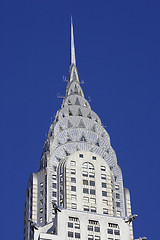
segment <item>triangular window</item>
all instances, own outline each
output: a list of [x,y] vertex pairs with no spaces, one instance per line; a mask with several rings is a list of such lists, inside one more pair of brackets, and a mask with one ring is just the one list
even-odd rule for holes
[[73,127],[72,123],[68,120],[68,128],[69,128]]
[[73,73],[73,81],[77,81],[77,79],[75,71]]
[[76,150],[79,151],[80,150],[78,146],[76,146]]
[[67,156],[69,156],[71,154],[69,153],[65,150],[66,157]]
[[58,121],[58,117],[56,117],[55,121],[57,122]]
[[60,158],[56,157],[57,161],[60,162],[62,160]]
[[90,112],[87,116],[88,118],[92,119],[91,114]]
[[80,91],[79,90],[79,95],[82,96],[82,92]]
[[69,116],[73,116],[73,115],[70,109],[69,110]]
[[84,136],[83,134],[80,140],[80,141],[85,142],[86,142],[86,138]]
[[76,100],[75,105],[80,105],[79,99],[77,97]]
[[79,107],[78,112],[78,116],[82,116],[82,113]]
[[67,135],[67,141],[70,142],[71,140],[71,139],[68,132]]
[[96,129],[95,124],[94,124],[91,129],[93,132],[96,132]]
[[60,132],[64,130],[63,129],[60,125],[59,127],[59,130]]
[[75,86],[74,92],[77,93],[78,93],[78,89],[76,85]]
[[95,144],[95,145],[99,147],[100,143],[99,145],[99,138]]
[[82,120],[81,120],[78,127],[81,128],[85,128],[85,125]]
[[68,100],[68,105],[71,105],[72,104],[69,98]]

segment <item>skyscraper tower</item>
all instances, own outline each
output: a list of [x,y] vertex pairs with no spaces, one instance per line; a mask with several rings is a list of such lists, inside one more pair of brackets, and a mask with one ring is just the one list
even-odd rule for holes
[[123,187],[123,181],[121,169],[117,163],[116,155],[111,145],[109,135],[102,125],[99,117],[91,108],[89,102],[85,99],[83,91],[80,84],[76,63],[73,28],[72,19],[71,21],[71,62],[69,70],[68,83],[66,89],[66,94],[61,107],[57,112],[54,122],[51,124],[46,141],[44,145],[39,168],[38,173],[32,173],[29,179],[26,193],[24,217],[24,240],[65,240],[69,239],[96,240],[133,240],[132,220],[137,216],[131,214],[131,207],[129,190]]

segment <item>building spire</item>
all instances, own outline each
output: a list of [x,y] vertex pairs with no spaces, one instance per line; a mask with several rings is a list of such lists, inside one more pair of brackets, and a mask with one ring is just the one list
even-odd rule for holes
[[76,66],[75,50],[74,41],[73,26],[72,16],[71,17],[71,66],[72,64]]

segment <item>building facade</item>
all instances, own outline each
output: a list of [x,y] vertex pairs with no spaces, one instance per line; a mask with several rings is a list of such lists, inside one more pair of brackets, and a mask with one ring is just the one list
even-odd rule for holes
[[69,70],[68,83],[66,89],[66,94],[61,107],[57,112],[54,122],[51,124],[41,157],[39,171],[36,173],[32,173],[29,179],[26,194],[24,216],[24,240],[71,240],[75,239],[92,240],[133,240],[132,220],[130,198],[129,190],[123,187],[123,181],[121,169],[117,163],[116,155],[111,145],[109,135],[102,125],[99,117],[91,108],[90,104],[85,98],[80,83],[76,63],[72,20],[71,22],[71,64]]

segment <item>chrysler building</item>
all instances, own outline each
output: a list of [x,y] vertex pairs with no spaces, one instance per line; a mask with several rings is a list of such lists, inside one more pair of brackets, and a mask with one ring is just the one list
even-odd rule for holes
[[91,108],[89,102],[85,99],[83,91],[81,87],[76,63],[74,39],[73,28],[73,24],[71,19],[71,60],[65,96],[62,103],[61,108],[57,111],[54,122],[51,125],[43,149],[38,172],[31,174],[28,182],[25,200],[24,219],[24,240],[73,240],[77,239],[88,240],[134,240],[133,235],[132,222],[138,215],[132,215],[129,190],[123,186],[123,179],[121,170],[117,162],[116,154],[110,143],[110,137],[103,126],[99,117]]

